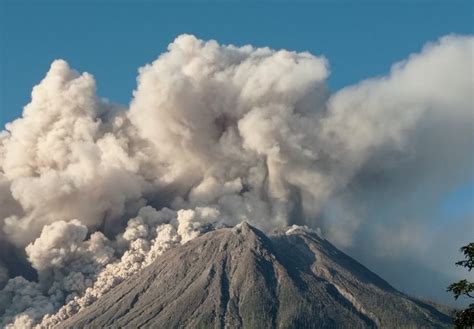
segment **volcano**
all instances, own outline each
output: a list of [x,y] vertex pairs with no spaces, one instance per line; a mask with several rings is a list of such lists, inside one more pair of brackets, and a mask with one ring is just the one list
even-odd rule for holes
[[116,287],[96,302],[60,324],[59,328],[442,328],[451,326],[451,318],[436,307],[410,297],[398,291],[378,276],[315,233],[303,228],[294,227],[286,231],[273,232],[267,235],[244,222],[233,228],[224,228],[211,231],[163,254],[151,265]]

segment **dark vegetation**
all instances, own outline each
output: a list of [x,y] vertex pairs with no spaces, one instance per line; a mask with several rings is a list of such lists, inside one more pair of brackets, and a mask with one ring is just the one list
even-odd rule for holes
[[[455,327],[461,329],[474,327],[474,301],[466,309],[462,310],[456,312],[454,321]],[[470,282],[465,279],[454,283],[449,286],[447,290],[452,292],[454,294],[454,298],[457,299],[461,296],[464,296],[471,299],[474,299],[474,282]],[[457,262],[456,265],[459,266],[466,267],[469,272],[474,268],[474,242],[472,242],[467,245],[462,247],[461,251],[464,255],[465,259]]]

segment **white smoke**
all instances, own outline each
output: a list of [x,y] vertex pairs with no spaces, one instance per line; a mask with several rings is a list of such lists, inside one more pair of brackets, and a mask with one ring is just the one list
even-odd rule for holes
[[[2,325],[23,328],[40,323],[43,328],[57,323],[90,304],[119,283],[149,264],[165,250],[194,238],[211,226],[234,225],[244,220],[263,229],[298,224],[322,228],[322,233],[342,245],[351,246],[365,219],[356,215],[351,192],[367,176],[380,172],[408,173],[410,184],[429,181],[414,173],[422,165],[443,175],[437,164],[448,151],[439,149],[437,157],[426,153],[427,139],[419,138],[438,126],[431,124],[446,119],[451,127],[461,127],[466,140],[450,139],[449,147],[458,146],[460,154],[469,154],[473,135],[472,57],[474,37],[448,36],[392,68],[390,75],[365,81],[330,95],[325,83],[329,73],[327,60],[310,54],[250,47],[221,46],[214,41],[205,42],[189,35],[181,35],[155,62],[140,69],[137,88],[129,110],[97,97],[93,76],[75,72],[62,60],[55,61],[43,81],[33,89],[31,102],[25,108],[22,118],[10,123],[0,135],[0,222],[3,227],[0,239],[21,251],[38,274],[38,283],[19,277],[10,279],[0,293],[0,312]],[[474,161],[465,156],[451,168],[460,174],[454,178],[450,173],[444,180],[454,185],[466,177],[466,170]],[[0,266],[0,284],[7,273],[6,266]]]

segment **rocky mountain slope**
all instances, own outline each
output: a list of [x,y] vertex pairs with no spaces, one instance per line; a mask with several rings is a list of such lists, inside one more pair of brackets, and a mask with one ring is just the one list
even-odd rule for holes
[[432,306],[410,298],[391,287],[388,283],[317,235],[301,229],[292,229],[286,232],[275,233],[268,236],[245,222],[235,227],[212,231],[162,255],[153,264],[112,290],[95,303],[62,323],[59,328],[296,328],[436,328],[449,327],[451,318]]

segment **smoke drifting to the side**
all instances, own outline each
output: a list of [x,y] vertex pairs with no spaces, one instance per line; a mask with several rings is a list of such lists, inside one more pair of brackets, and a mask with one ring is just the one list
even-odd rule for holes
[[[414,186],[431,197],[420,197],[420,209],[471,175],[473,140],[473,37],[449,36],[427,46],[419,53],[393,66],[390,75],[365,81],[331,94],[325,84],[329,72],[327,59],[309,54],[250,47],[221,46],[214,41],[205,42],[183,34],[155,62],[140,69],[137,89],[128,110],[97,97],[95,82],[91,74],[74,72],[63,60],[54,61],[44,80],[33,89],[31,103],[25,107],[22,118],[10,123],[0,137],[0,242],[27,261],[10,260],[7,252],[0,261],[0,281],[5,286],[0,293],[0,310],[3,325],[12,327],[47,326],[73,314],[149,263],[163,251],[193,238],[211,226],[234,225],[245,219],[264,230],[295,224],[319,227],[328,238],[343,246],[349,246],[361,239],[377,240],[378,234],[367,232],[366,226],[404,227],[410,232],[427,221],[407,221],[402,212],[386,214],[381,208],[376,221],[371,215],[365,223],[354,200],[380,200],[371,194],[409,190]],[[31,273],[28,264],[37,272],[38,281],[12,276],[21,268]],[[399,232],[388,234],[391,248],[403,245],[407,238]],[[372,177],[383,177],[380,186],[372,183]],[[400,200],[388,200],[395,206]]]

